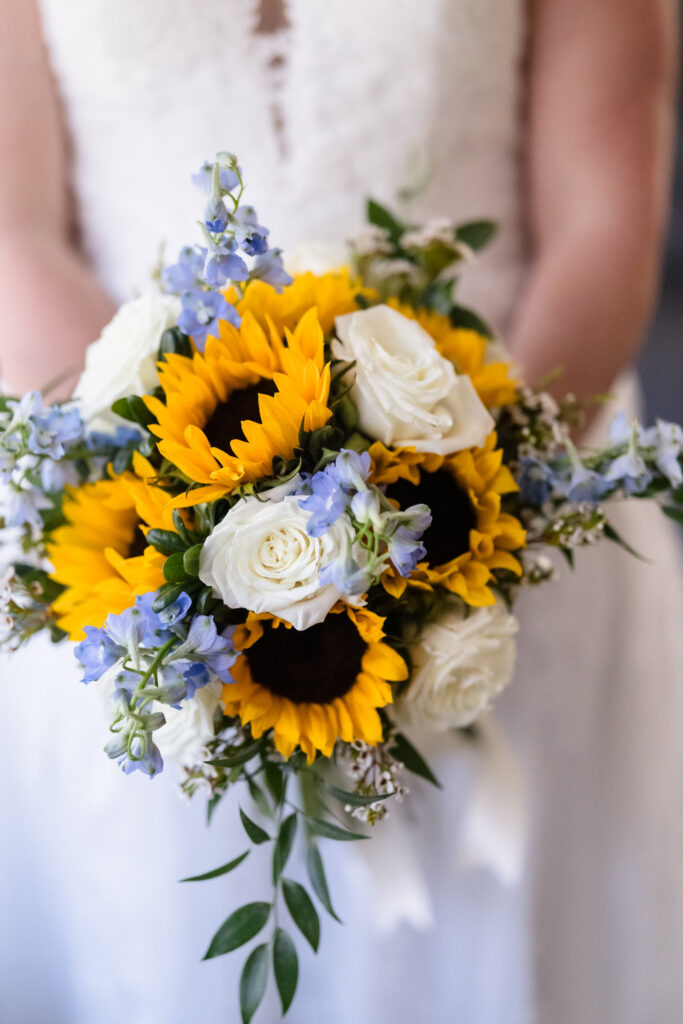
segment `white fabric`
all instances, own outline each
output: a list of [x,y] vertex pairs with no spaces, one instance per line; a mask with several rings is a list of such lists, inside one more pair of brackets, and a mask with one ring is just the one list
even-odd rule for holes
[[[441,792],[412,779],[398,826],[409,832],[413,857],[423,866],[436,926],[422,933],[407,925],[380,937],[371,929],[373,895],[366,866],[342,843],[325,850],[335,901],[346,928],[325,919],[319,958],[302,948],[300,992],[290,1018],[297,1023],[363,1024],[464,1021],[468,1024],[677,1024],[683,1017],[681,947],[681,575],[672,533],[655,508],[624,508],[618,527],[655,565],[644,565],[608,545],[580,554],[578,573],[523,597],[518,678],[498,703],[498,717],[523,764],[530,793],[530,859],[522,885],[503,886],[490,872],[457,867],[460,826],[476,781],[476,757],[437,736],[424,751],[445,787]],[[524,269],[518,166],[523,0],[288,0],[289,29],[271,36],[256,36],[257,3],[246,0],[42,0],[45,33],[73,144],[73,183],[83,244],[112,294],[121,300],[145,285],[164,231],[170,252],[193,235],[199,200],[186,179],[204,158],[225,147],[240,154],[251,198],[283,247],[312,237],[335,241],[359,226],[365,193],[388,201],[407,179],[407,165],[432,167],[431,181],[418,206],[419,213],[496,217],[503,229],[490,254],[469,271],[462,293],[502,328],[518,293]],[[231,801],[204,832],[201,805],[185,807],[175,797],[172,778],[124,777],[99,751],[105,738],[96,699],[77,682],[68,651],[38,646],[3,667],[0,887],[0,1018],[10,1024],[181,1024],[237,1019],[235,985],[244,955],[198,963],[212,932],[237,902],[268,896],[268,853],[253,854],[238,875],[195,886],[174,881],[225,861],[245,847]],[[426,924],[428,903],[414,892],[415,924]],[[278,1019],[273,992],[260,1020]]]

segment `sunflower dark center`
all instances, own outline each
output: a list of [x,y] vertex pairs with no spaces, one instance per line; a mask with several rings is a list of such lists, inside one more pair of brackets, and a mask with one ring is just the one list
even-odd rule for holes
[[273,381],[263,377],[257,383],[233,392],[224,403],[219,404],[203,429],[211,445],[227,451],[232,440],[246,440],[242,427],[242,420],[260,421],[258,402],[259,394],[273,396],[277,389]]
[[422,472],[420,483],[416,485],[401,479],[387,488],[387,496],[397,501],[402,509],[419,502],[427,504],[432,512],[432,523],[423,536],[422,541],[426,549],[428,562],[434,566],[439,566],[467,552],[470,546],[470,531],[477,526],[476,514],[468,495],[449,471],[439,470],[433,473]]
[[143,554],[147,546],[147,540],[138,523],[135,528],[134,534],[128,550],[125,557],[130,558],[138,557]]
[[245,652],[254,681],[276,694],[297,703],[328,703],[348,693],[360,672],[363,655],[367,647],[353,623],[345,613],[333,613],[322,622],[302,631],[282,627],[274,628],[266,622],[264,636]]

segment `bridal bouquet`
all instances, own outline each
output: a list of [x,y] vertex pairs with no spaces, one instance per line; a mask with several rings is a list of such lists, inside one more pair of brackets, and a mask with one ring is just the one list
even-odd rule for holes
[[[2,645],[14,650],[39,631],[74,642],[84,681],[107,698],[109,738],[104,751],[126,771],[156,776],[168,761],[180,765],[182,792],[207,794],[209,817],[228,789],[241,787],[244,841],[271,849],[270,895],[231,912],[209,943],[207,959],[231,952],[270,929],[246,958],[240,986],[241,1019],[251,1020],[264,994],[271,966],[285,1013],[297,987],[298,959],[288,920],[316,950],[321,927],[314,899],[336,917],[321,858],[320,840],[364,841],[407,790],[409,772],[439,784],[409,738],[415,725],[476,733],[478,718],[512,678],[515,653],[515,601],[521,588],[544,583],[554,575],[553,548],[573,564],[575,549],[605,538],[625,544],[610,525],[605,506],[610,499],[664,497],[666,514],[683,520],[683,430],[665,422],[648,429],[617,416],[608,448],[579,452],[569,437],[582,412],[574,398],[558,404],[547,393],[524,385],[481,319],[456,301],[457,272],[494,234],[490,222],[407,224],[373,201],[368,206],[369,228],[331,269],[290,274],[251,207],[244,205],[242,170],[230,154],[220,154],[194,177],[205,196],[201,244],[182,249],[176,262],[160,271],[158,289],[125,305],[91,348],[72,402],[46,405],[38,392],[0,403],[0,460],[3,573],[0,591]],[[303,846],[308,882],[289,877],[294,841]],[[242,855],[194,880],[215,878],[234,870],[251,852]]]

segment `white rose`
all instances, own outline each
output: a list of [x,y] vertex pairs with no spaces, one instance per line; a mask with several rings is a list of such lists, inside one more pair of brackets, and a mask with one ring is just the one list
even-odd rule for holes
[[286,271],[292,275],[302,274],[308,272],[320,276],[348,265],[350,256],[348,248],[344,245],[319,242],[300,243],[284,253],[283,260]]
[[133,394],[150,394],[158,384],[157,354],[162,332],[175,325],[180,309],[180,301],[177,297],[151,293],[124,304],[96,341],[87,348],[85,369],[78,382],[74,393],[85,421],[91,428],[111,431],[125,422],[110,411],[110,407],[118,399]]
[[351,394],[358,408],[360,425],[365,432],[389,446],[413,447],[417,450],[446,455],[473,446],[482,446],[495,423],[478,396],[469,377],[456,374],[453,364],[438,353],[434,340],[419,324],[384,304],[338,317],[336,321],[337,339],[333,339],[332,352],[335,357],[348,362],[356,361],[355,378]]
[[155,705],[155,710],[162,711],[166,719],[166,724],[153,733],[153,738],[160,751],[164,761],[172,761],[189,768],[202,764],[206,759],[206,745],[214,736],[214,714],[222,699],[222,683],[216,679],[197,689],[193,698],[184,701],[179,709],[164,705]]
[[441,730],[469,725],[483,712],[511,680],[515,664],[517,621],[500,602],[493,606],[473,610],[466,616],[458,605],[449,607],[438,620],[427,625],[412,651],[414,669],[410,684],[400,700],[398,712],[411,723]]
[[299,507],[299,497],[288,495],[280,501],[262,501],[253,497],[241,499],[214,530],[205,542],[201,555],[199,576],[227,606],[276,615],[301,630],[322,621],[341,595],[333,584],[320,586],[319,578],[321,569],[349,549],[353,536],[350,524],[343,516],[321,538],[307,535],[306,527],[310,514]]

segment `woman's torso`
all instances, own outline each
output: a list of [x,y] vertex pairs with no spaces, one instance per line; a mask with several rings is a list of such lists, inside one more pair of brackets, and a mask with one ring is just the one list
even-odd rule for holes
[[221,148],[237,152],[248,181],[248,196],[282,248],[307,240],[341,241],[361,225],[366,195],[393,202],[400,189],[421,179],[429,182],[416,204],[416,215],[495,218],[502,230],[492,252],[465,283],[466,298],[479,305],[495,324],[502,326],[514,300],[523,263],[519,170],[524,0],[330,0],[314,6],[305,0],[286,0],[282,5],[244,0],[41,0],[44,30],[72,144],[72,178],[81,243],[110,291],[120,300],[145,287],[164,241],[170,257],[178,245],[194,239],[200,200],[189,182],[190,172]]

